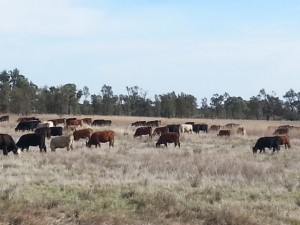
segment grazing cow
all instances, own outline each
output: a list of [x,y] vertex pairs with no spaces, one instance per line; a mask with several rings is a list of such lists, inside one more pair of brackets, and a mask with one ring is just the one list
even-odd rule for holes
[[46,139],[50,139],[51,137],[51,128],[47,127],[39,127],[41,128],[36,128],[35,131],[36,134],[42,135],[46,137],[48,138]]
[[159,127],[155,128],[152,135],[154,136],[155,135],[162,135],[160,134],[169,132],[169,128],[165,126],[166,127]]
[[239,127],[237,130],[237,134],[240,135],[245,136],[246,134],[246,129],[243,127]]
[[169,130],[169,132],[175,132],[179,133],[180,124],[170,124],[172,125],[167,125],[167,126]]
[[10,121],[9,120],[9,116],[8,115],[6,116],[1,116],[0,118],[0,122]]
[[193,131],[193,126],[190,124],[181,124],[179,128],[180,133],[192,133]]
[[225,125],[224,128],[233,129],[231,128],[236,128],[240,126],[240,124],[233,123],[229,123]]
[[12,151],[16,156],[19,152],[18,151],[18,147],[15,143],[15,142],[11,136],[7,134],[2,134],[1,132],[0,137],[0,149],[4,150],[3,151],[3,155],[8,155],[8,152]]
[[161,120],[155,120],[151,121],[148,121],[146,122],[146,126],[157,127],[159,127],[161,124]]
[[114,145],[115,132],[111,130],[108,130],[104,131],[99,131],[92,133],[91,137],[90,138],[86,144],[87,147],[91,147],[93,144],[97,148],[98,144],[100,148],[100,143],[104,143],[109,142],[109,147],[113,147]]
[[22,135],[16,144],[22,151],[25,149],[28,151],[29,150],[29,146],[39,146],[40,151],[41,153],[44,149],[44,152],[46,152],[45,137],[45,135],[38,134],[34,133],[30,133]]
[[66,124],[66,119],[64,118],[60,118],[56,119],[52,119],[47,121],[52,121],[55,127],[56,126],[59,124],[64,124],[62,125]]
[[83,118],[82,121],[84,123],[90,125],[92,124],[92,118]]
[[209,129],[209,131],[216,132],[220,130],[221,128],[221,126],[219,125],[211,125]]
[[66,118],[65,121],[68,126],[69,121],[73,120],[77,120],[77,118],[76,117],[72,117],[70,118]]
[[77,141],[80,139],[89,139],[92,133],[93,133],[93,129],[89,128],[85,128],[87,129],[76,130],[73,132],[74,140]]
[[227,137],[231,135],[231,130],[223,130],[223,129],[219,131],[217,135],[217,136],[221,136],[219,137],[223,136],[227,136]]
[[82,126],[82,120],[78,119],[69,119],[71,120],[66,120],[67,127],[68,126]]
[[152,128],[151,126],[147,126],[145,127],[138,127],[135,132],[134,137],[136,137],[144,135],[149,135],[150,138],[152,138]]
[[40,121],[39,118],[33,117],[21,117],[17,119],[17,122],[26,121],[36,120]]
[[41,128],[46,127],[51,128],[49,127],[54,127],[54,123],[51,121],[46,121],[42,122],[38,123],[39,124],[35,127],[37,128]]
[[277,136],[279,140],[279,145],[284,145],[286,150],[287,147],[288,148],[292,147],[291,146],[290,143],[290,139],[288,135],[280,135],[278,136]]
[[63,132],[63,128],[61,127],[50,127],[51,132],[51,136],[61,136]]
[[20,121],[17,126],[16,125],[15,131],[33,131],[37,126],[40,122],[39,120],[30,120],[28,121]]
[[174,143],[176,148],[177,144],[179,148],[180,146],[179,137],[180,137],[179,133],[175,132],[167,132],[169,133],[165,133],[161,134],[161,135],[158,140],[156,144],[156,147],[158,147],[162,144],[164,144],[166,148],[167,147],[167,143]]
[[193,127],[193,132],[197,133],[197,134],[201,132],[199,131],[202,131],[206,133],[207,133],[208,129],[208,125],[203,123],[199,123],[201,124],[194,124]]
[[186,122],[185,124],[189,124],[194,125],[196,123],[194,122],[188,121],[190,122]]
[[133,126],[146,126],[146,121],[137,121],[135,122],[134,122],[130,125]]
[[278,136],[273,137],[274,136],[270,137],[260,137],[257,141],[254,147],[253,148],[253,153],[257,153],[257,150],[260,150],[260,154],[262,151],[265,152],[265,148],[269,148],[269,149],[273,148],[273,152],[274,154],[275,150],[279,151],[280,149],[279,140]]
[[112,122],[111,120],[97,119],[93,121],[91,125],[92,126],[111,126]]
[[288,134],[289,128],[283,127],[285,128],[278,128],[274,131],[273,135],[283,135]]
[[73,150],[73,142],[74,138],[72,134],[68,134],[70,135],[65,135],[61,136],[53,137],[50,142],[50,147],[51,151],[55,151],[58,148],[67,148],[67,151],[71,150],[69,149]]

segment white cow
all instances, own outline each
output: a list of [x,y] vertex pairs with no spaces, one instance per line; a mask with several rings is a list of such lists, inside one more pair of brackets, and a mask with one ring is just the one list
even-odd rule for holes
[[70,149],[73,150],[73,146],[74,138],[72,134],[70,134],[68,135],[54,137],[51,139],[50,144],[51,151],[55,151],[58,148],[64,148],[66,147],[69,152]]
[[46,121],[38,123],[37,128],[36,126],[36,130],[38,128],[47,127],[51,128],[49,127],[54,127],[54,123],[51,121]]
[[193,131],[193,126],[190,124],[181,124],[179,128],[180,133],[192,133]]

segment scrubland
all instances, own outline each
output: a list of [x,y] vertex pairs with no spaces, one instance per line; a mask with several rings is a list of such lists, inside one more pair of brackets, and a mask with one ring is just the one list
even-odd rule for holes
[[[230,225],[287,224],[300,224],[300,131],[290,133],[292,148],[286,149],[282,146],[278,153],[267,150],[265,154],[252,154],[252,148],[259,136],[272,135],[268,127],[286,124],[298,126],[300,122],[280,121],[265,121],[189,119],[142,118],[126,117],[93,117],[93,119],[102,118],[112,120],[113,125],[109,128],[116,132],[115,146],[109,149],[108,144],[101,144],[101,148],[86,148],[84,139],[74,143],[74,150],[58,149],[54,152],[50,151],[48,139],[47,142],[48,153],[40,153],[37,147],[30,147],[29,152],[24,151],[20,156],[15,156],[11,153],[6,157],[0,154],[0,224],[113,224],[117,225],[126,224],[176,224]],[[238,123],[247,129],[247,136],[217,137],[216,133],[184,134],[180,136],[181,148],[175,147],[172,143],[166,148],[155,148],[156,137],[133,138],[135,129],[129,125],[136,120],[151,120],[161,119],[163,125],[190,121],[224,125],[231,122]],[[0,123],[0,132],[9,134],[16,140],[25,133],[14,131],[17,116],[12,115],[9,122]],[[57,118],[52,115],[36,115],[42,119]],[[93,130],[101,130],[106,128],[100,127]]]

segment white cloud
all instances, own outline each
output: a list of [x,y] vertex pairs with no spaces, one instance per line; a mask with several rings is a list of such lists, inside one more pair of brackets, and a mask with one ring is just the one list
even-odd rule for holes
[[17,35],[44,35],[57,37],[72,36],[79,36],[93,33],[94,27],[99,25],[101,22],[102,15],[100,11],[95,11],[88,9],[71,6],[72,1],[68,0],[11,0],[7,1],[1,1],[0,4],[1,11],[0,18],[0,34]]

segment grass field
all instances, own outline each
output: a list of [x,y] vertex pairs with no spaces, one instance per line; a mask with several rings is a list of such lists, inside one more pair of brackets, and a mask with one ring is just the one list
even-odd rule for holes
[[[68,152],[63,148],[51,153],[47,139],[48,153],[40,153],[37,147],[30,147],[29,152],[24,151],[20,156],[14,156],[11,152],[6,158],[0,153],[0,224],[85,224],[134,224],[165,224],[242,225],[270,224],[274,225],[291,224],[300,224],[300,133],[290,133],[292,148],[285,150],[283,146],[277,154],[267,150],[265,154],[253,154],[252,149],[258,137],[271,134],[267,127],[285,124],[299,126],[300,122],[274,121],[264,121],[192,119],[170,119],[160,118],[163,125],[190,121],[224,125],[230,122],[239,123],[247,129],[247,136],[217,137],[216,133],[184,134],[180,137],[181,149],[171,145],[167,148],[155,148],[156,137],[133,138],[135,129],[129,125],[136,120],[150,120],[158,118],[109,117],[98,116],[93,118],[111,119],[113,124],[110,128],[116,132],[115,146],[109,149],[108,144],[102,144],[100,148],[86,148],[84,139],[74,143],[74,150]],[[17,116],[12,115],[9,122],[0,123],[0,132],[9,134],[16,140],[25,133],[14,131]],[[57,118],[51,115],[38,115],[42,120]]]

